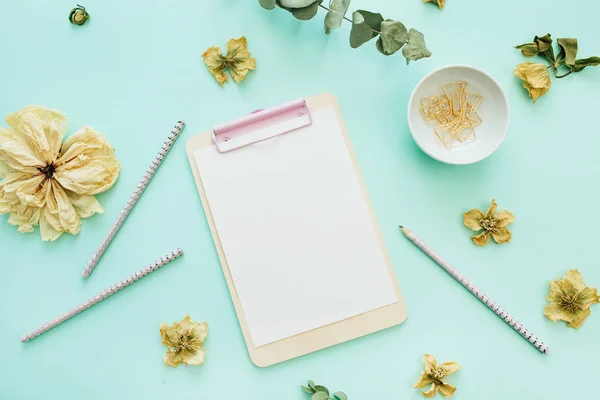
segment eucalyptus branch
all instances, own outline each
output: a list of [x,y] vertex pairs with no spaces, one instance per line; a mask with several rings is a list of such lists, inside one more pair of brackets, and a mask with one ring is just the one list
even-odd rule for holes
[[408,30],[402,22],[384,18],[380,13],[375,13],[364,10],[357,10],[352,13],[352,18],[345,17],[351,0],[330,0],[328,5],[321,4],[324,0],[257,0],[264,9],[271,10],[278,7],[290,12],[294,17],[300,20],[311,20],[317,13],[320,8],[327,11],[324,22],[325,33],[329,34],[341,26],[344,20],[352,24],[349,41],[352,48],[357,48],[377,37],[376,47],[379,52],[385,55],[391,55],[402,49],[402,53],[407,62],[431,56],[431,52],[426,48],[424,37],[422,33],[415,29]]
[[[324,9],[328,11],[329,12],[334,12],[334,11],[327,7],[322,5],[323,4],[319,4],[319,7]],[[345,20],[351,23],[352,23],[352,20],[348,18],[344,15],[343,18]]]
[[564,78],[565,77],[569,75],[574,71],[572,70],[570,70],[570,71],[564,74],[559,76],[555,74],[555,78],[558,79]]

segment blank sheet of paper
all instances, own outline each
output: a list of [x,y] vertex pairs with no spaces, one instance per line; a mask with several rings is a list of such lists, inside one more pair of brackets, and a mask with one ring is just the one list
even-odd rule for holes
[[397,298],[368,208],[337,120],[335,110],[331,107],[313,113],[313,125],[268,140],[221,154],[212,146],[197,150],[194,155],[226,259],[255,347],[259,347],[397,302]]

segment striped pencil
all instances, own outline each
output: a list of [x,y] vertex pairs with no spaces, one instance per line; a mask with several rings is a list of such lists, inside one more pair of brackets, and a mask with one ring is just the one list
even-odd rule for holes
[[410,230],[401,226],[400,227],[405,236],[456,280],[489,308],[538,350],[544,354],[549,353],[549,348],[521,324],[508,313],[498,305],[458,271],[451,266]]
[[64,322],[85,310],[89,308],[128,286],[166,264],[181,256],[183,252],[180,248],[162,257],[151,264],[104,290],[95,296],[53,319],[41,326],[22,336],[20,340],[24,343],[29,341]]
[[87,278],[91,274],[102,256],[140,197],[164,159],[166,155],[186,124],[182,121],[178,121],[171,132],[150,166],[132,194],[116,220],[113,224],[106,236],[82,272],[82,277]]

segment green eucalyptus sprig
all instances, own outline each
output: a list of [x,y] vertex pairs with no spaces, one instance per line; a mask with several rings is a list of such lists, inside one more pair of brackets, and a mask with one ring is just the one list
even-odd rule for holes
[[[532,57],[538,55],[547,60],[550,64],[549,66],[539,63],[527,62],[517,65],[514,74],[523,81],[523,85],[528,91],[530,96],[534,102],[549,91],[552,83],[551,77],[549,69],[553,71],[555,78],[559,79],[567,76],[574,72],[580,72],[588,66],[596,66],[600,65],[600,57],[591,57],[583,59],[577,59],[578,45],[577,39],[573,38],[559,38],[557,41],[560,49],[558,55],[556,56],[553,48],[551,35],[547,34],[543,36],[535,36],[532,42],[527,43],[516,46],[525,57]],[[561,67],[569,69],[560,76],[558,72]]]
[[402,22],[383,18],[381,14],[362,10],[352,12],[352,20],[346,17],[351,0],[329,0],[329,6],[323,6],[323,0],[259,0],[260,5],[267,10],[272,10],[277,6],[289,12],[296,18],[300,20],[310,20],[317,14],[319,7],[327,11],[324,22],[325,33],[330,34],[332,30],[340,27],[344,20],[352,23],[349,40],[351,48],[356,48],[377,37],[376,47],[379,52],[385,55],[392,55],[401,49],[407,63],[431,56],[431,52],[426,47],[423,33],[415,29],[408,30]]
[[329,390],[325,386],[317,385],[311,380],[308,381],[308,386],[301,385],[301,388],[303,391],[312,395],[310,400],[348,400],[348,396],[344,392],[338,391],[331,394]]

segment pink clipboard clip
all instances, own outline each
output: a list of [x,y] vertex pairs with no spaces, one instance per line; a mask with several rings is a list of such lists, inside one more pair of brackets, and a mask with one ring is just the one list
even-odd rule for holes
[[287,133],[312,124],[312,117],[308,105],[304,99],[299,99],[284,104],[266,109],[257,110],[248,115],[227,123],[217,126],[213,128],[213,141],[217,149],[221,153],[226,152],[259,142],[270,139],[282,134]]

